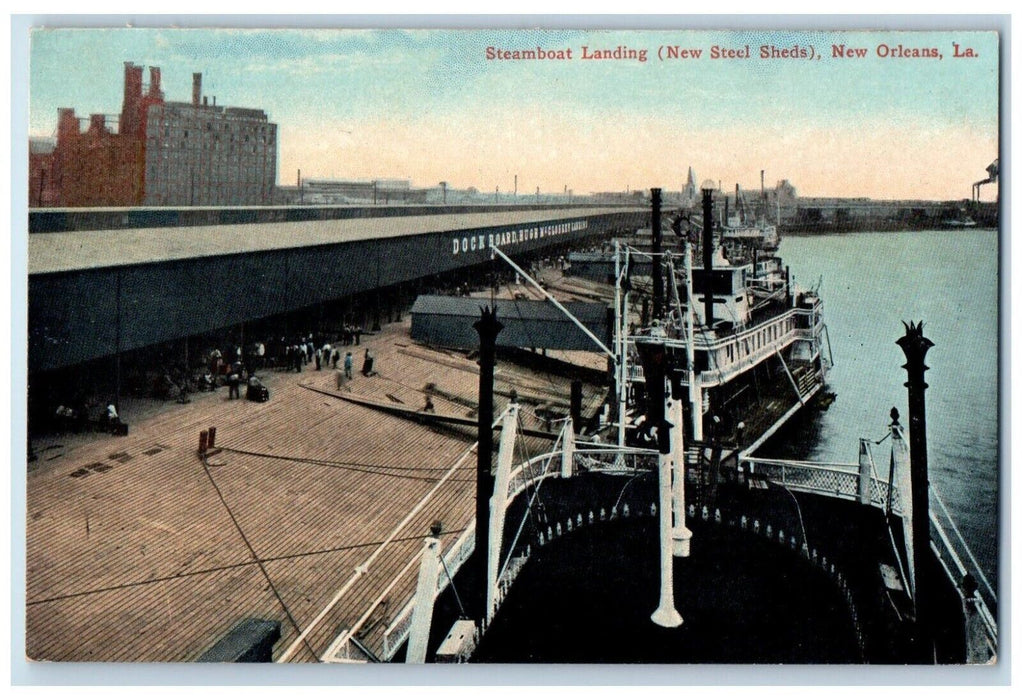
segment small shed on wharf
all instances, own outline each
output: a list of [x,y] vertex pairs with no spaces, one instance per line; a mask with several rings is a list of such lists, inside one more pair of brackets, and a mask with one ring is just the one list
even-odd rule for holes
[[[496,307],[497,319],[505,326],[497,337],[497,345],[501,347],[585,351],[601,351],[596,343],[566,315],[549,301],[514,299],[502,299],[490,300],[466,297],[423,295],[417,298],[411,310],[412,319],[411,332],[413,340],[430,345],[467,349],[478,348],[479,339],[473,325],[480,317],[480,309],[485,306]],[[609,316],[611,312],[604,304],[588,302],[569,302],[562,305],[594,335],[606,343],[613,323]]]

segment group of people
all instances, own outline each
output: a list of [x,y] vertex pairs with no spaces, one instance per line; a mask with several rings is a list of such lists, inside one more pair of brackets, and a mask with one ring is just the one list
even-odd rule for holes
[[[333,366],[337,373],[337,387],[341,388],[345,380],[351,380],[353,377],[353,371],[354,359],[351,351],[346,351],[343,362],[343,374],[337,367],[336,360]],[[367,377],[377,376],[378,372],[375,367],[375,356],[367,347],[364,352],[361,372],[362,376]]]
[[[333,347],[330,343],[325,343],[322,348],[316,350],[314,357],[317,370],[331,367],[336,370],[342,358],[340,347]],[[346,373],[350,376],[350,371],[353,363],[351,351],[346,351],[343,356]]]
[[361,327],[348,324],[344,324],[340,336],[341,344],[345,346],[359,345],[362,332]]
[[284,337],[277,343],[275,358],[277,367],[289,371],[301,372],[303,367],[314,362],[317,370],[330,367],[337,368],[343,356],[341,346],[349,346],[353,344],[359,344],[362,331],[360,327],[345,325],[339,342],[336,347],[332,345],[321,336],[317,339],[312,333],[302,336],[289,343]]
[[121,423],[118,411],[114,402],[108,402],[106,406],[100,415],[98,421],[92,422],[88,405],[79,401],[76,407],[62,404],[58,406],[55,412],[55,421],[57,431],[62,433],[69,432],[79,433],[97,427],[105,431],[114,431]]
[[[269,366],[301,372],[304,365],[315,363],[317,370],[334,368],[338,375],[338,386],[345,379],[353,379],[355,361],[352,350],[344,350],[345,346],[360,345],[363,330],[358,326],[345,323],[336,344],[327,343],[323,336],[315,337],[310,333],[288,342],[283,336],[279,342],[252,342],[244,346],[231,344],[224,350],[218,347],[209,349],[199,371],[184,366],[150,372],[136,389],[164,399],[176,399],[180,402],[187,402],[187,392],[214,391],[221,386],[228,386],[228,400],[241,399],[241,388],[245,385],[249,396],[266,396],[266,390],[256,372]],[[95,419],[84,401],[61,403],[52,415],[57,432],[83,432],[94,429],[113,430],[122,423],[115,402],[108,402]],[[377,374],[372,353],[366,348],[361,371],[367,377]]]
[[[198,380],[199,390],[208,391],[214,391],[222,383],[227,385],[230,389],[229,398],[237,398],[239,394],[239,386],[242,381],[255,374],[256,358],[261,356],[250,353],[247,359],[240,346],[236,346],[230,354],[234,357],[229,360],[225,359],[222,352],[218,349],[214,349],[210,352],[209,363],[209,370],[203,373]],[[252,350],[257,353],[259,348],[265,347],[260,343],[254,345]]]

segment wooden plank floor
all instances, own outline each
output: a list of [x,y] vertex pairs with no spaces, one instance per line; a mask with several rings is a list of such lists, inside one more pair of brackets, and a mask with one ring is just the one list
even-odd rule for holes
[[[310,625],[349,578],[475,440],[474,432],[450,427],[436,429],[315,392],[309,386],[337,392],[336,372],[308,367],[301,373],[265,372],[272,399],[267,404],[227,400],[224,388],[186,405],[168,404],[165,410],[132,425],[129,437],[96,437],[32,468],[27,477],[27,653],[32,659],[90,661],[194,661],[244,616],[281,620],[283,637],[274,650],[277,657]],[[352,351],[373,350],[379,377],[357,375],[340,390],[421,409],[429,383],[443,393],[433,399],[438,413],[475,416],[479,369],[464,354],[415,346],[409,339],[409,319],[367,337]],[[419,548],[434,519],[443,522],[446,548],[474,518],[474,454],[405,526],[367,572],[307,636],[294,661],[316,661],[339,632],[357,621]],[[567,400],[569,381],[502,363],[497,372],[496,391],[516,390],[552,405]],[[415,591],[414,565],[371,616],[359,639],[379,654],[384,628]],[[217,426],[217,445],[226,449],[203,463],[196,455],[199,430]],[[604,390],[586,386],[585,411],[597,410]],[[522,422],[537,429],[544,423],[526,402]],[[523,449],[534,454],[545,448],[541,440],[529,439]],[[498,395],[498,412],[507,400]]]

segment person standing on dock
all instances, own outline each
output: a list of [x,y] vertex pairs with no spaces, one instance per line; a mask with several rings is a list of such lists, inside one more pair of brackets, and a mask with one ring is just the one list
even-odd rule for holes
[[214,378],[219,376],[222,363],[222,355],[220,349],[214,349],[210,355],[210,370]]
[[316,349],[314,357],[315,359],[316,371],[320,371],[322,367],[322,352],[320,349]]
[[345,356],[344,361],[344,374],[345,378],[349,379],[353,379],[353,357],[351,351],[348,351]]
[[339,349],[334,349],[332,356],[332,366],[334,369],[338,369],[338,364],[340,360],[341,355]]
[[112,402],[107,405],[103,418],[104,427],[110,431],[116,431],[116,426],[120,424],[120,419],[115,404]]
[[228,379],[229,389],[229,400],[234,399],[240,399],[240,383],[241,379],[237,370],[232,368],[231,372]]

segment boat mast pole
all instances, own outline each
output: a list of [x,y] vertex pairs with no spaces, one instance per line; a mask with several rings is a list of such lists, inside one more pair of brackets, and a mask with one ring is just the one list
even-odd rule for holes
[[664,297],[661,254],[662,246],[661,214],[662,194],[662,188],[651,188],[652,207],[651,222],[652,245],[651,249],[652,259],[652,318],[662,323],[663,309],[663,297]]
[[658,456],[658,496],[657,513],[659,525],[660,583],[660,597],[658,606],[651,616],[653,622],[662,627],[671,628],[680,626],[683,621],[675,606],[673,577],[674,553],[672,473],[672,435],[668,422],[665,418],[667,398],[665,390],[667,365],[665,347],[666,334],[659,326],[653,326],[648,337],[636,342],[644,370],[648,400],[647,419],[655,432]]
[[[630,284],[624,286],[622,297],[622,310],[620,322],[621,351],[619,367],[621,384],[623,388],[622,405],[626,407],[627,399],[627,389],[629,381],[629,371],[628,367],[629,357],[628,343],[629,327],[629,300]],[[624,260],[624,274],[627,275],[630,269],[630,252],[626,246]],[[621,426],[619,435],[620,445],[624,447],[625,435],[625,429]]]
[[713,194],[712,183],[705,183],[702,190],[703,204],[703,247],[702,252],[704,276],[704,323],[707,328],[712,330],[714,323],[714,294],[712,274],[714,245],[713,240]]
[[617,373],[618,425],[618,447],[624,447],[625,441],[626,383],[626,376],[624,370],[626,341],[623,331],[622,315],[620,245],[619,239],[615,239],[615,350],[618,357]]
[[694,355],[694,302],[692,278],[692,244],[690,239],[686,238],[685,249],[685,269],[687,302],[686,321],[686,350],[688,373],[689,398],[691,411],[692,433],[693,442],[703,442],[702,417],[702,392],[699,380],[699,375],[695,372]]
[[673,544],[673,556],[678,557],[689,557],[692,534],[686,523],[685,474],[685,453],[683,403],[684,403],[680,371],[672,370],[669,377],[670,390],[668,396],[666,412],[670,427],[669,431],[671,444],[670,464],[671,480],[671,494],[673,522],[672,534]]

